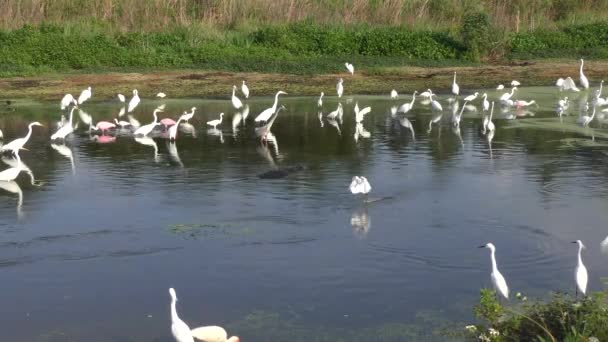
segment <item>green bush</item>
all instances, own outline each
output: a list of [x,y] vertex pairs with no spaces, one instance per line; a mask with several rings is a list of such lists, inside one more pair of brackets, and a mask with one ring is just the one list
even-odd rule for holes
[[479,61],[482,57],[486,56],[489,50],[490,34],[492,27],[488,15],[483,12],[473,12],[464,16],[462,26],[460,32],[463,42],[467,49],[468,58],[475,61]]

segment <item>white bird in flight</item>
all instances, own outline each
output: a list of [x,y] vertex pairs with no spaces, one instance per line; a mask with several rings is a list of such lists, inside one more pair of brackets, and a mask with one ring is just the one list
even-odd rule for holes
[[493,243],[488,243],[484,245],[478,247],[481,248],[487,248],[491,250],[491,256],[492,268],[491,279],[495,290],[507,299],[508,299],[509,295],[509,290],[505,279],[498,269],[496,260],[495,255],[495,251],[496,249]]

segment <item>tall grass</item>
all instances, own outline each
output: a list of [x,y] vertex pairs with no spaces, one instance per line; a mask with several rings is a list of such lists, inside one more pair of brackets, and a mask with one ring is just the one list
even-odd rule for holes
[[493,25],[502,29],[519,32],[543,28],[554,28],[559,25],[581,24],[608,17],[608,1],[602,0],[51,0],[1,0],[0,5],[0,29],[16,29],[26,24],[35,25],[47,22],[57,24],[94,22],[101,27],[124,31],[156,31],[175,26],[191,26],[220,29],[303,22],[322,24],[364,24],[402,26],[417,28],[453,29],[458,28],[467,12],[478,11],[487,13]]

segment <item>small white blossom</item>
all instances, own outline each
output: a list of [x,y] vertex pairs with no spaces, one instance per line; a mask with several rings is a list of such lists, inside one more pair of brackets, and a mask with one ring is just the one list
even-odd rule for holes
[[490,336],[495,337],[500,335],[498,331],[492,328],[489,328],[488,333],[489,331]]

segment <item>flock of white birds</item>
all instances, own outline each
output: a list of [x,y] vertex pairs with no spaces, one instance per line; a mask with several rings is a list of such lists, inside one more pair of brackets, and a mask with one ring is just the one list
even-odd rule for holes
[[[177,137],[177,130],[180,125],[187,125],[189,120],[195,115],[196,107],[192,107],[191,112],[185,112],[175,120],[171,118],[158,119],[158,114],[163,112],[164,104],[158,107],[152,112],[153,119],[149,124],[141,125],[131,114],[141,101],[137,90],[132,90],[132,96],[127,103],[125,95],[117,94],[117,100],[124,104],[117,117],[110,121],[101,121],[94,123],[91,117],[80,109],[86,101],[92,98],[92,90],[89,86],[76,98],[68,93],[60,100],[60,110],[70,110],[67,121],[63,115],[57,130],[50,138],[51,142],[64,141],[78,128],[73,122],[74,110],[79,109],[80,122],[86,125],[89,132],[99,134],[101,139],[113,139],[107,133],[116,129],[127,130],[142,143],[155,130],[159,129],[167,133],[168,139],[173,143]],[[491,140],[496,128],[492,120],[495,102],[506,108],[522,108],[536,104],[534,100],[526,101],[512,99],[521,84],[515,80],[510,83],[511,89],[503,94],[495,101],[489,101],[487,92],[480,95],[479,91],[463,97],[464,103],[460,108],[457,97],[461,96],[456,72],[454,72],[451,90],[453,97],[447,99],[448,105],[452,106],[451,124],[458,129],[464,110],[473,102],[480,101],[482,112],[482,133]],[[189,342],[195,339],[210,342],[239,341],[238,337],[228,338],[225,329],[214,326],[191,329],[179,318],[176,308],[177,299],[175,291],[172,287],[169,291],[172,299],[171,304],[172,332],[177,342]],[[19,154],[32,135],[33,127],[42,125],[38,122],[29,123],[27,135],[0,146],[0,153],[12,154],[17,162],[10,168],[0,172],[0,182],[10,182],[15,180],[21,171],[28,170],[21,161]],[[430,88],[420,93],[414,91],[411,100],[400,106],[393,106],[390,113],[394,116],[399,113],[406,114],[414,108],[417,95],[436,113],[429,122],[429,130],[443,118],[443,106]],[[280,95],[288,94],[279,90],[275,95],[273,105],[259,113],[254,120],[257,126],[256,131],[263,143],[268,140],[272,141],[271,126],[282,108],[278,104]],[[498,269],[495,254],[496,248],[492,242],[479,247],[490,248],[492,267],[491,278],[494,288],[505,298],[509,298],[509,289],[505,279]],[[585,127],[592,122],[596,115],[596,107],[608,106],[608,100],[602,97],[603,80],[591,100],[592,112],[590,116],[586,113],[580,115],[576,122]],[[578,261],[575,274],[577,290],[585,295],[588,279],[587,271],[582,261],[581,254],[584,244],[578,239]],[[371,113],[371,106],[360,109],[357,102],[354,109],[356,127],[355,132],[355,141],[360,137],[369,138],[370,133],[364,129],[362,123],[366,114]],[[372,187],[365,176],[354,176],[349,187],[352,194],[363,194],[366,198]],[[340,131],[343,115],[343,105],[339,101],[337,108],[325,115],[325,119]],[[240,119],[245,120],[248,114],[248,108],[237,95],[237,85],[232,86],[231,102],[234,108],[243,111]],[[558,79],[556,85],[560,91],[581,91],[571,77]],[[589,89],[590,83],[583,71],[584,62],[581,58],[579,81],[580,88]],[[556,111],[561,116],[569,106],[568,96],[559,100]],[[223,123],[224,113],[220,113],[217,118],[206,123],[215,130]],[[319,120],[323,126],[323,98],[325,94],[322,91],[317,101],[319,109]],[[336,86],[336,95],[340,100],[344,93],[344,79],[340,78]],[[251,95],[248,87],[243,80],[241,91],[246,100]],[[407,117],[400,120],[403,126],[409,128],[414,135],[413,128]],[[344,63],[349,74],[354,75],[355,70],[352,64]],[[393,89],[390,93],[390,99],[399,99],[399,93]],[[160,92],[155,97],[166,98],[167,94]],[[505,88],[502,84],[495,88],[500,91]],[[126,113],[128,121],[120,120]],[[4,137],[0,129],[0,141]],[[601,111],[608,112],[608,108]]]

